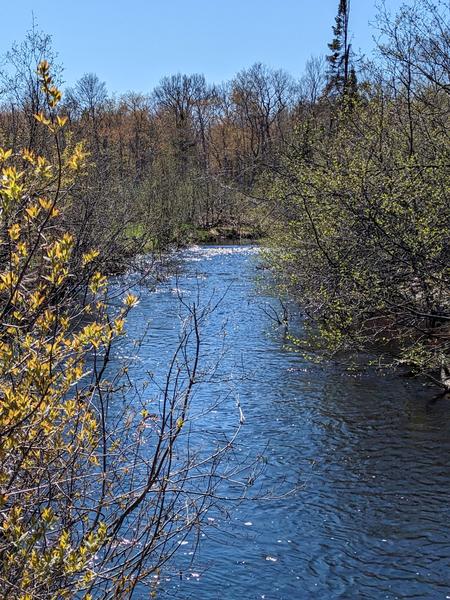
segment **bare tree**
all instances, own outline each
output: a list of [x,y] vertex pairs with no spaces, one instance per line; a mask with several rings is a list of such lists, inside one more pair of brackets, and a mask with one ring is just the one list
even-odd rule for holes
[[54,66],[54,79],[57,84],[61,84],[62,69],[57,62],[57,53],[53,50],[51,36],[39,30],[33,19],[32,27],[26,34],[24,41],[20,43],[14,43],[12,47],[3,57],[0,72],[0,98],[3,105],[8,110],[8,118],[3,127],[7,132],[7,139],[11,146],[16,147],[22,145],[38,150],[42,150],[44,142],[43,136],[44,132],[39,128],[34,115],[38,113],[45,108],[45,95],[42,91],[36,67],[44,58],[52,62]]

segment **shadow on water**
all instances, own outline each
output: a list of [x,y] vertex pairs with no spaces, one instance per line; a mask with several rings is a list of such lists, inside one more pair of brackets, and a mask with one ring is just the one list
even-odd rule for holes
[[[309,364],[300,356],[284,349],[281,329],[276,329],[265,307],[277,302],[255,285],[257,258],[256,247],[228,246],[193,247],[184,253],[183,273],[152,291],[141,292],[141,301],[128,322],[129,337],[139,336],[149,319],[150,325],[135,372],[163,372],[178,332],[179,297],[223,298],[202,333],[204,361],[213,360],[225,349],[215,379],[197,390],[196,404],[208,403],[214,395],[238,394],[246,419],[232,459],[263,454],[267,465],[257,484],[256,499],[236,505],[223,501],[223,512],[213,512],[202,532],[202,541],[193,566],[188,563],[194,549],[189,542],[182,547],[172,574],[161,580],[160,597],[235,600],[247,599],[292,600],[307,598],[430,598],[450,598],[450,402],[442,402],[426,409],[430,393],[415,382],[368,372],[351,376],[334,367]],[[237,413],[226,403],[198,421],[198,440],[210,430],[234,430]],[[297,487],[296,493],[282,496]]]

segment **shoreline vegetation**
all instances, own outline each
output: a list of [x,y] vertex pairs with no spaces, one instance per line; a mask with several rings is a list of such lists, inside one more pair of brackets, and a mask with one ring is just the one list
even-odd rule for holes
[[201,74],[166,76],[151,93],[112,97],[98,77],[90,72],[62,93],[62,73],[48,35],[33,29],[6,54],[0,73],[0,441],[0,596],[20,600],[131,598],[140,585],[155,597],[155,581],[183,538],[200,526],[208,507],[219,499],[220,467],[244,421],[237,409],[236,432],[208,457],[183,456],[175,450],[190,441],[190,407],[196,384],[206,376],[200,371],[202,325],[214,307],[180,302],[182,327],[165,382],[154,397],[129,378],[126,363],[116,374],[109,371],[112,350],[126,332],[126,317],[140,300],[125,290],[119,307],[108,294],[108,275],[132,270],[141,255],[157,256],[186,244],[244,240],[260,241],[280,294],[296,301],[304,316],[304,336],[290,340],[299,352],[329,356],[389,348],[377,359],[380,367],[406,368],[440,388],[439,398],[450,393],[450,5],[423,0],[404,4],[395,16],[380,8],[378,23],[379,45],[374,58],[356,56],[351,47],[350,1],[340,0],[327,57],[310,59],[300,82],[284,72],[257,63],[221,85],[210,85]]

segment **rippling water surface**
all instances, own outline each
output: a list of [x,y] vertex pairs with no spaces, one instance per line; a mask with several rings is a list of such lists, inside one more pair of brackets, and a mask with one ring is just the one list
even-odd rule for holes
[[[334,365],[317,366],[286,350],[282,331],[269,316],[271,305],[280,313],[279,303],[257,285],[257,250],[251,247],[211,246],[186,250],[180,276],[153,290],[141,291],[141,301],[129,320],[128,330],[131,336],[141,333],[149,319],[151,327],[143,345],[140,369],[164,370],[175,343],[179,324],[179,293],[186,299],[224,297],[202,331],[204,361],[214,360],[224,349],[216,384],[199,388],[194,403],[210,403],[213,395],[232,394],[239,397],[246,419],[232,458],[237,462],[263,454],[267,463],[263,473],[250,492],[256,497],[269,496],[237,505],[224,501],[226,512],[215,512],[205,529],[194,564],[161,584],[161,597],[206,600],[294,600],[306,598],[391,599],[399,598],[450,599],[450,403],[443,401],[427,409],[430,393],[416,382],[364,372],[351,375]],[[232,402],[221,405],[207,417],[232,432],[238,418]],[[189,542],[181,548],[180,561],[193,553]],[[296,487],[296,494],[282,496]],[[200,429],[206,431],[208,423],[203,423]]]

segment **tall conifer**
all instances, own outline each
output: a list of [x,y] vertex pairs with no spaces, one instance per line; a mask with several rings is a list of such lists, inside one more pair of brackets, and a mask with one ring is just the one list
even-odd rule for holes
[[327,91],[329,95],[345,96],[351,85],[353,93],[355,91],[356,81],[356,73],[354,68],[351,64],[351,45],[349,41],[349,30],[350,0],[339,0],[339,4],[338,11],[333,28],[334,39],[328,45],[331,52],[326,58],[328,63],[328,80]]

